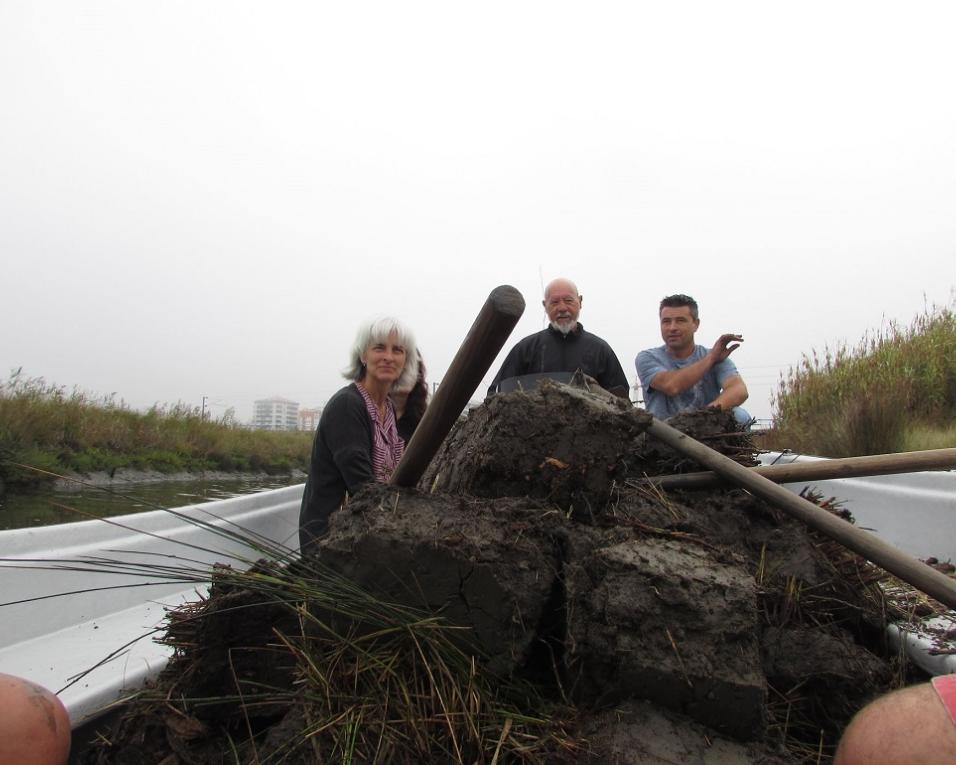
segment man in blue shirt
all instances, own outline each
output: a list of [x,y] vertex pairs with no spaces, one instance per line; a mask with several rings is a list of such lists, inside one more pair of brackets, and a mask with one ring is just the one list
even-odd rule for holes
[[698,306],[695,300],[687,295],[678,294],[665,297],[659,307],[661,335],[665,345],[639,352],[635,363],[644,393],[645,408],[657,418],[666,419],[684,411],[715,407],[732,411],[739,422],[748,424],[752,418],[739,406],[749,397],[746,386],[729,356],[744,341],[741,335],[730,333],[721,335],[710,349],[695,343],[695,333],[699,326]]

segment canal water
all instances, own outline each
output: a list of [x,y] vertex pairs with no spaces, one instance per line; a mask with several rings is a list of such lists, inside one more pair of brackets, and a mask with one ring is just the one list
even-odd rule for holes
[[302,477],[276,476],[247,476],[242,478],[134,483],[104,487],[85,487],[67,492],[53,490],[49,488],[19,493],[0,494],[0,530],[50,525],[154,510],[162,508],[173,508],[268,490],[303,482]]

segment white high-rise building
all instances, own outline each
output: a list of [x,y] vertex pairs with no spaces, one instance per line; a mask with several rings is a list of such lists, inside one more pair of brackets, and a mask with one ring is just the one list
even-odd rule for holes
[[252,425],[253,429],[279,431],[294,431],[298,429],[298,403],[281,397],[274,397],[254,401],[254,408]]

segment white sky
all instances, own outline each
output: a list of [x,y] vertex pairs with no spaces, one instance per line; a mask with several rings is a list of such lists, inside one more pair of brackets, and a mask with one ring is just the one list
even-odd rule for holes
[[307,405],[321,404],[344,382],[339,374],[358,323],[377,314],[395,314],[415,330],[432,378],[440,380],[491,288],[508,283],[522,291],[529,307],[508,344],[542,327],[541,284],[558,275],[576,280],[584,297],[583,324],[610,342],[631,378],[636,351],[660,343],[655,309],[662,295],[685,291],[702,304],[698,341],[709,345],[722,331],[742,332],[747,342],[732,356],[751,389],[750,413],[767,418],[777,376],[805,352],[844,340],[852,342],[890,318],[907,324],[927,304],[953,301],[956,212],[956,6],[951,3],[806,2],[800,3],[328,2],[0,1],[0,367],[101,394],[115,392],[132,406],[210,398],[216,417],[231,405],[248,420],[253,399],[279,394]]

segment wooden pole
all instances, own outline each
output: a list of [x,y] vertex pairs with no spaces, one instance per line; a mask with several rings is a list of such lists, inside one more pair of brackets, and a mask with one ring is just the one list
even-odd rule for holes
[[710,448],[698,442],[667,424],[655,419],[647,432],[686,456],[694,459],[729,481],[768,501],[788,514],[838,542],[951,608],[956,610],[956,581],[897,549],[874,535],[856,527]]
[[[777,484],[905,473],[932,470],[944,470],[956,468],[956,447],[932,450],[823,460],[809,462],[759,466],[746,469],[761,475]],[[714,472],[701,472],[662,476],[651,476],[639,482],[653,484],[663,489],[703,489],[726,485],[726,481]]]
[[408,487],[416,485],[452,427],[464,409],[525,309],[525,302],[519,291],[511,286],[503,285],[492,290],[459,349],[407,447],[390,481],[394,485]]

